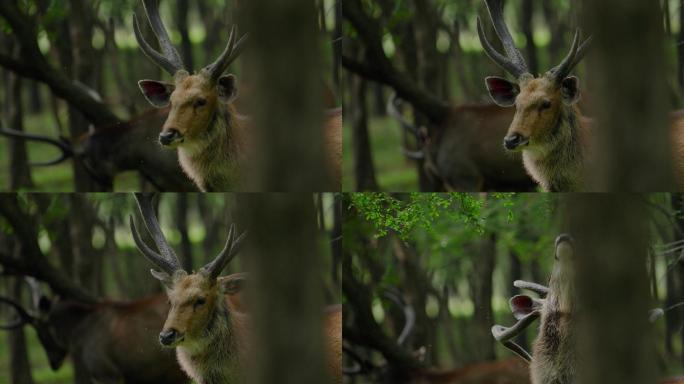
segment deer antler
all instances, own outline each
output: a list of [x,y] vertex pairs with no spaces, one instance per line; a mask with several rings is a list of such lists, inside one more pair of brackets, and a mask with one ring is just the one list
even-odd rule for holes
[[511,327],[506,327],[499,325],[495,325],[491,328],[491,332],[494,338],[506,347],[527,361],[531,361],[531,355],[516,343],[511,340],[530,325],[535,320],[540,316],[540,311],[536,310],[521,318]]
[[16,130],[5,128],[0,128],[0,135],[12,138],[46,143],[57,147],[61,152],[60,156],[52,160],[46,162],[32,163],[28,164],[31,166],[49,166],[58,164],[74,156],[75,152],[70,143],[65,138],[55,139],[41,135],[32,134]]
[[230,227],[227,241],[223,249],[216,257],[213,261],[201,268],[201,272],[213,278],[216,278],[234,257],[238,252],[246,235],[246,231],[241,234],[236,240],[235,235],[235,227],[233,223]]
[[26,324],[30,324],[34,322],[35,318],[28,313],[18,302],[12,299],[0,295],[0,304],[5,304],[11,307],[15,311],[18,316],[16,320],[8,324],[0,324],[0,330],[12,330],[17,329],[22,327]]
[[186,69],[178,52],[173,46],[171,42],[167,31],[160,17],[157,0],[143,0],[143,6],[149,22],[158,40],[162,53],[157,52],[151,46],[143,37],[138,23],[137,17],[134,12],[133,19],[134,32],[137,41],[146,56],[156,64],[161,67],[173,76],[179,71]]
[[503,17],[503,5],[501,0],[485,0],[485,2],[496,32],[504,47],[507,57],[502,55],[495,50],[487,38],[480,18],[477,18],[477,22],[478,36],[487,56],[505,70],[518,78],[525,74],[529,74],[529,70],[521,53],[516,47],[512,37]]
[[525,289],[530,290],[544,297],[548,294],[549,288],[545,286],[533,282],[529,282],[521,280],[517,280],[512,284],[516,287],[520,289]]
[[152,204],[152,194],[135,193],[135,198],[148,231],[152,237],[160,253],[158,253],[149,248],[142,239],[136,227],[132,215],[130,218],[130,225],[132,234],[135,242],[138,248],[146,258],[169,275],[173,275],[175,271],[182,270],[180,262],[174,251],[168,243],[158,223]]
[[581,30],[577,28],[570,51],[560,64],[547,72],[547,76],[553,77],[557,82],[561,82],[583,58],[592,40],[592,36],[588,37],[580,46],[579,42],[581,38]]
[[248,34],[243,35],[238,41],[237,39],[238,31],[236,26],[233,26],[226,47],[217,60],[213,63],[205,67],[204,70],[208,73],[211,83],[216,83],[218,79],[232,62],[239,56],[243,49],[243,43],[247,40]]

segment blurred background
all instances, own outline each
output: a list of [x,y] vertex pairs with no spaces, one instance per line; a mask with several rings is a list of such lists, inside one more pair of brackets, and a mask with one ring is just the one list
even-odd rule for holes
[[[18,303],[26,312],[45,321],[51,339],[58,340],[57,345],[44,341],[38,324],[28,324],[10,331],[0,329],[0,383],[24,384],[31,383],[91,383],[93,374],[74,372],[78,359],[107,356],[115,361],[128,361],[122,366],[135,367],[139,350],[155,354],[144,362],[145,369],[179,372],[175,376],[158,376],[158,382],[180,383],[187,382],[186,376],[179,371],[173,351],[163,351],[156,340],[166,315],[166,297],[160,283],[149,274],[152,266],[135,247],[129,227],[129,216],[134,215],[139,228],[143,228],[132,194],[28,194],[0,194],[0,326],[9,324],[21,317],[5,299]],[[240,232],[246,228],[246,222],[272,223],[281,227],[281,232],[288,233],[282,222],[293,223],[294,215],[285,216],[273,211],[265,217],[248,208],[256,203],[264,205],[269,202],[268,197],[243,197],[231,194],[160,194],[156,200],[159,220],[164,234],[187,270],[197,270],[212,260],[224,246],[230,223],[235,223]],[[314,234],[311,243],[315,250],[311,256],[316,262],[307,262],[303,255],[296,258],[308,266],[304,269],[285,248],[278,254],[260,258],[253,245],[245,247],[223,272],[222,276],[259,267],[259,262],[276,263],[281,254],[297,274],[278,268],[285,280],[298,285],[306,273],[319,273],[314,278],[317,289],[313,290],[324,304],[340,304],[341,254],[339,205],[342,197],[331,194],[315,194],[299,199],[310,208],[303,209]],[[117,356],[109,340],[121,336],[126,351],[124,356]],[[126,316],[136,317],[143,310],[156,312],[146,322],[125,320]],[[143,326],[138,336],[121,335],[121,329]],[[125,315],[116,322],[109,317],[118,304]],[[51,370],[50,360],[60,361],[61,351],[67,358]],[[144,239],[152,243],[146,231],[140,229]],[[299,302],[308,303],[303,295],[297,295]],[[287,293],[280,293],[279,299],[286,302]],[[246,239],[257,237],[253,230]],[[40,290],[43,298],[32,295]],[[272,233],[272,244],[279,244]],[[37,281],[26,280],[27,276],[35,277]]]
[[[345,357],[349,373],[347,383],[529,383],[527,364],[495,340],[489,330],[496,323],[510,328],[515,322],[507,301],[514,295],[527,292],[513,287],[513,281],[521,279],[547,285],[554,260],[554,238],[566,227],[568,213],[583,211],[577,203],[585,195],[483,193],[479,194],[393,193],[351,193],[344,196],[344,272],[343,276]],[[633,203],[645,213],[649,243],[647,257],[632,266],[647,275],[651,298],[647,305],[651,308],[667,308],[665,316],[654,323],[656,331],[650,340],[657,348],[655,363],[662,378],[684,374],[684,313],[678,304],[684,299],[684,265],[682,247],[684,224],[683,196],[679,194],[654,194],[635,197]],[[602,229],[585,220],[581,225],[605,241],[613,234],[626,233],[618,224]],[[530,351],[539,325],[536,321],[514,341]],[[627,263],[626,254],[616,251],[593,256],[613,261],[606,264]],[[620,215],[627,222],[641,221],[625,204]],[[593,280],[603,280],[605,275],[593,270]],[[602,291],[598,296],[610,299],[609,292]],[[621,324],[612,323],[603,327],[620,328]],[[608,195],[602,204],[617,197]],[[624,280],[618,286],[626,288]]]
[[[136,157],[133,148],[148,145],[157,150],[155,139],[166,116],[166,110],[154,110],[144,98],[137,85],[138,80],[147,79],[170,81],[170,77],[143,55],[134,37],[132,22],[133,14],[137,13],[145,39],[156,47],[156,42],[139,0],[68,1],[46,0],[6,0],[0,8],[0,95],[0,127],[41,136],[44,142],[16,140],[0,137],[0,190],[75,191],[126,191],[148,189],[175,191],[196,191],[195,187],[182,175],[179,167],[148,169]],[[238,24],[243,34],[247,28],[238,0],[174,1],[161,0],[160,13],[174,44],[191,73],[215,61],[226,45],[231,25]],[[318,55],[322,70],[315,80],[325,89],[327,107],[339,106],[336,80],[339,67],[340,31],[340,12],[334,0],[318,0],[313,3],[319,29],[320,50],[310,47],[300,55]],[[255,90],[248,71],[242,69],[244,60],[241,56],[227,71],[238,75],[240,98],[237,103],[239,112],[248,115],[244,102]],[[89,106],[81,102],[86,97],[94,97],[99,113],[94,117],[87,114]],[[50,166],[29,166],[59,159],[64,151],[65,158]],[[150,131],[143,140],[134,132]],[[175,156],[174,150],[162,155]],[[261,25],[263,29],[281,27]],[[122,157],[124,151],[132,152]]]
[[[497,118],[500,114],[480,107],[493,104],[484,85],[485,76],[503,76],[504,72],[485,55],[477,36],[476,21],[478,16],[482,19],[486,34],[497,49],[501,49],[483,0],[423,1],[352,0],[345,5],[345,41],[343,54],[346,114],[344,137],[344,190],[425,191],[455,190],[526,191],[536,189],[522,168],[519,155],[505,154],[501,143],[513,113]],[[601,39],[603,28],[624,31],[621,38],[611,42],[637,57],[639,50],[652,49],[651,54],[665,61],[659,72],[667,81],[667,109],[681,109],[684,83],[684,37],[682,3],[676,0],[662,0],[631,5],[618,2],[604,5],[626,21],[622,24],[612,24],[607,20],[601,25],[581,15],[601,7],[595,2],[576,0],[507,0],[504,7],[505,19],[518,48],[523,54],[532,73],[541,74],[558,64],[568,52],[576,27],[583,27],[585,37],[591,34]],[[597,89],[585,64],[581,63],[572,73],[580,77],[582,92],[581,109],[584,115],[594,116],[592,101],[600,101]],[[406,100],[388,113],[391,97],[400,81],[403,88],[415,92],[413,100]],[[454,118],[436,122],[430,117],[430,110],[440,109],[443,105],[456,107]],[[661,31],[650,29],[651,21],[639,8],[659,7]],[[639,46],[640,42],[626,36],[638,31],[655,37],[663,45]],[[619,80],[611,79],[612,93],[611,102],[619,103],[627,93],[617,91],[622,85]],[[360,20],[378,27],[361,33],[354,26]],[[455,118],[483,124],[474,130],[455,121]],[[382,47],[391,69],[376,56],[376,46]],[[637,65],[635,61],[621,61],[616,58],[613,67]],[[359,14],[352,11],[358,4],[362,10]],[[592,61],[591,49],[585,61]],[[651,79],[660,86],[660,77]]]

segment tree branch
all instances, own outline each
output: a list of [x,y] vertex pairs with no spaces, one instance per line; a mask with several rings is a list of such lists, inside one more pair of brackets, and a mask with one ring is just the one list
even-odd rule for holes
[[123,121],[113,113],[108,106],[99,101],[79,87],[66,75],[52,67],[39,49],[33,20],[21,13],[16,4],[8,1],[0,1],[0,15],[8,22],[21,46],[21,62],[6,55],[0,55],[0,65],[24,77],[29,78],[45,83],[58,96],[65,100],[78,110],[91,122],[96,125],[113,125]]
[[38,236],[33,226],[34,222],[33,218],[26,213],[20,210],[18,201],[15,194],[0,194],[0,213],[9,223],[22,246],[22,258],[16,259],[0,253],[0,263],[26,275],[32,276],[48,283],[56,293],[81,301],[92,303],[97,302],[97,298],[84,290],[50,264],[42,252],[37,241]]
[[342,4],[344,16],[351,22],[365,46],[365,54],[367,63],[363,64],[343,56],[343,66],[353,72],[373,80],[381,82],[393,88],[401,98],[410,102],[422,113],[435,124],[439,124],[447,118],[451,109],[449,104],[426,91],[410,80],[408,76],[398,71],[386,55],[382,46],[380,23],[364,13],[360,0],[344,0]]

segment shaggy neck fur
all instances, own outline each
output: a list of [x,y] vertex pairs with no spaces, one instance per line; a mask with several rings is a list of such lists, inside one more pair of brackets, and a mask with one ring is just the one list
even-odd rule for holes
[[211,121],[201,137],[187,142],[178,149],[179,160],[182,167],[185,172],[203,192],[222,191],[234,189],[235,185],[239,180],[238,169],[243,156],[244,139],[242,130],[237,120],[236,113],[232,106],[219,103]]
[[241,377],[239,373],[243,357],[241,353],[241,340],[234,327],[234,321],[222,296],[217,299],[217,305],[203,333],[202,337],[177,348],[177,358],[184,371],[198,384],[227,384],[238,383]]
[[584,159],[586,151],[583,144],[581,127],[579,120],[579,111],[573,106],[563,106],[553,127],[546,140],[542,143],[523,150],[523,160],[525,168],[532,178],[541,186],[544,191],[555,192],[561,192],[577,191],[583,188]]
[[562,266],[557,265],[549,283],[549,292],[541,313],[541,323],[539,333],[533,347],[533,359],[530,365],[532,384],[570,384],[575,382],[575,368],[577,363],[573,323],[574,309],[574,287],[572,274],[563,271]]

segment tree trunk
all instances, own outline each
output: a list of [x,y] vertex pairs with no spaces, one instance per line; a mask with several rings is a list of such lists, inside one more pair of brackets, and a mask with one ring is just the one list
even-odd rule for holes
[[[677,50],[678,66],[677,70],[678,78],[678,83],[681,89],[684,89],[684,44],[677,44]],[[678,17],[679,15],[679,31],[677,41],[681,42],[684,41],[684,0],[680,0],[678,8],[679,10]]]
[[[31,175],[31,171],[28,162],[28,157],[26,140],[14,139],[10,141],[9,153],[10,161],[10,172],[9,191],[16,191],[23,188],[30,188],[34,186]],[[6,87],[6,111],[9,128],[20,131],[24,130],[23,122],[22,89],[22,81],[20,77],[9,72]]]
[[253,345],[255,368],[251,370],[251,382],[261,384],[281,383],[312,384],[327,383],[324,360],[321,317],[322,300],[320,282],[322,271],[316,244],[317,233],[316,218],[311,194],[245,194],[238,196],[243,202],[238,205],[245,208],[241,216],[248,220],[249,236],[245,259],[250,267],[250,280],[255,285],[252,292],[254,336]]
[[194,270],[193,268],[192,245],[189,237],[188,228],[188,198],[187,194],[182,193],[177,195],[176,214],[176,221],[178,230],[181,236],[181,262],[185,271],[190,271]]
[[352,96],[350,112],[352,115],[352,124],[353,128],[352,135],[354,163],[355,191],[370,191],[377,190],[378,186],[375,176],[375,168],[372,155],[368,128],[367,91],[367,82],[362,77],[352,75]]
[[472,322],[474,332],[472,333],[475,361],[488,360],[494,360],[496,357],[494,347],[494,340],[491,336],[491,319],[493,319],[493,313],[491,303],[493,292],[493,288],[492,284],[495,261],[497,236],[493,232],[484,236],[476,246],[476,251],[479,256],[477,260],[474,264],[474,269],[470,279],[471,299],[474,304],[474,312]]
[[[10,372],[11,384],[33,384],[34,382],[31,373],[31,369],[25,337],[24,328],[19,328],[8,332],[8,336],[10,359]],[[22,302],[21,297],[22,278],[8,278],[8,290],[9,296],[19,302]]]
[[648,214],[642,200],[638,196],[623,194],[574,194],[565,198],[565,214],[568,219],[570,232],[575,236],[575,254],[577,294],[577,317],[579,324],[575,323],[579,335],[578,356],[582,356],[575,370],[579,375],[579,384],[607,383],[638,384],[655,382],[655,352],[651,329],[646,315],[650,306],[646,264],[649,228],[647,219]]
[[534,10],[535,0],[523,0],[522,6],[521,19],[522,17],[521,23],[522,31],[526,39],[526,46],[525,48],[527,63],[532,74],[539,74],[539,65],[536,47],[534,41],[534,30],[532,22],[534,14]]
[[[584,19],[596,38],[592,49],[595,59],[590,68],[595,85],[590,87],[597,95],[591,99],[598,101],[596,126],[601,128],[592,130],[596,135],[593,152],[594,156],[589,189],[597,191],[672,191],[673,181],[670,128],[669,128],[666,73],[664,55],[662,17],[658,2],[625,2],[621,0],[584,1]],[[640,20],[639,28],[635,28],[627,20]],[[650,76],[633,76],[647,68]],[[649,135],[643,135],[644,126],[649,128]]]
[[183,62],[190,73],[192,73],[194,69],[194,63],[192,49],[192,43],[190,39],[188,24],[189,4],[188,0],[176,0],[176,22],[181,39],[180,51]]
[[[339,186],[334,184],[326,165],[324,150],[322,86],[322,68],[314,2],[274,2],[267,0],[251,0],[240,5],[240,10],[244,10],[245,20],[250,31],[250,48],[245,53],[254,86],[254,124],[251,128],[255,147],[260,149],[251,160],[255,167],[248,182],[250,191],[312,191],[339,190]],[[308,47],[305,49],[292,49],[292,47]]]

